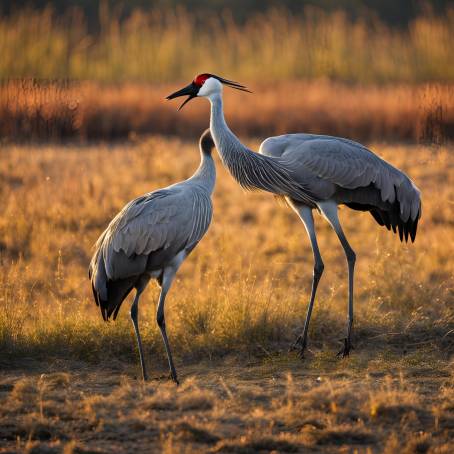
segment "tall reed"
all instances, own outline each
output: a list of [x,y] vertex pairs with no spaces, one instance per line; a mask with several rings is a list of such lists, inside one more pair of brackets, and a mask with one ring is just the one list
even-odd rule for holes
[[[352,86],[348,84],[322,81],[292,81],[268,84],[251,82],[250,87],[255,93],[251,95],[226,89],[226,115],[233,130],[241,136],[266,136],[299,131],[345,136],[357,140],[407,140],[439,143],[454,139],[454,85],[422,84]],[[176,108],[176,104],[164,101],[165,95],[176,89],[176,84],[158,84],[126,83],[104,84],[96,82],[40,81],[35,79],[0,81],[0,138],[12,141],[78,138],[87,139],[116,139],[145,134],[173,134],[195,138],[208,124],[207,102],[195,101],[179,113]]]
[[171,11],[154,10],[146,13],[138,10],[122,21],[107,12],[102,13],[100,33],[91,33],[81,12],[74,11],[61,18],[49,8],[42,11],[22,10],[11,16],[0,18],[0,78],[23,77],[88,79],[102,81],[150,81],[155,82],[187,80],[188,76],[201,71],[211,71],[246,80],[314,79],[320,77],[350,82],[371,83],[441,81],[454,81],[454,10],[450,10],[444,17],[428,15],[414,19],[406,29],[393,29],[376,20],[360,19],[353,21],[342,12],[328,13],[308,8],[303,16],[294,16],[284,9],[277,9],[252,16],[242,25],[237,24],[228,13],[209,17],[201,25],[192,14],[182,9]]

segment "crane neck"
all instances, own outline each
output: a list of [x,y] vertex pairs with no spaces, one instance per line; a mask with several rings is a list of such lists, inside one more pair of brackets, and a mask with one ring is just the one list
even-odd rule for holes
[[211,104],[210,127],[211,135],[224,165],[239,184],[245,189],[252,190],[256,189],[266,191],[281,196],[289,196],[306,202],[311,206],[312,202],[305,190],[304,185],[294,180],[291,175],[292,171],[287,162],[279,158],[272,158],[252,151],[240,142],[227,125],[224,117],[222,97],[222,93],[216,93],[208,96]]
[[[254,152],[241,143],[228,126],[224,117],[222,95],[221,93],[215,93],[209,97],[211,105],[210,126],[210,132],[220,157],[224,165],[229,171],[234,178],[243,188],[252,190],[257,189],[270,190],[258,176],[257,169],[264,171],[268,164],[265,157]],[[270,192],[275,192],[273,188]]]
[[209,97],[211,105],[210,130],[217,149],[224,164],[228,167],[231,159],[238,159],[245,155],[252,155],[252,158],[255,154],[240,142],[240,141],[230,129],[227,124],[224,117],[222,95],[221,93],[217,93]]
[[214,160],[210,152],[208,152],[202,148],[200,148],[200,163],[198,168],[191,178],[188,180],[204,188],[211,195],[214,189],[216,178],[216,169],[215,165]]

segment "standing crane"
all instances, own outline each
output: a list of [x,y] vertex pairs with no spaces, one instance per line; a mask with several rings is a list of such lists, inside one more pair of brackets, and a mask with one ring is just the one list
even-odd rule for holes
[[378,224],[399,233],[400,241],[415,240],[418,222],[421,215],[421,202],[420,191],[407,175],[379,157],[359,143],[347,139],[323,135],[305,134],[289,134],[268,138],[261,145],[258,153],[253,152],[240,142],[228,127],[224,118],[222,93],[223,85],[242,91],[249,91],[245,86],[212,74],[199,74],[188,86],[168,96],[168,100],[182,96],[188,96],[179,109],[196,96],[207,98],[211,103],[210,126],[211,133],[222,161],[239,184],[247,190],[264,190],[284,198],[304,224],[310,240],[314,258],[312,288],[303,331],[294,344],[294,349],[299,347],[301,358],[307,346],[308,329],[317,289],[324,267],[317,241],[312,211],[316,208],[334,229],[345,252],[348,268],[348,309],[347,334],[338,356],[346,357],[350,353],[353,319],[353,286],[356,255],[347,240],[338,217],[338,206],[342,204],[359,211],[369,211]]
[[164,308],[166,296],[180,266],[206,233],[212,218],[212,205],[211,198],[216,178],[215,164],[211,154],[214,144],[209,129],[202,134],[199,144],[201,161],[196,172],[187,180],[146,194],[131,201],[118,213],[97,241],[94,254],[89,267],[89,271],[95,302],[100,308],[103,319],[107,321],[111,317],[115,320],[122,303],[133,288],[137,291],[129,313],[133,323],[139,351],[141,367],[144,381],[148,378],[146,370],[138,322],[138,308],[140,296],[151,279],[156,279],[161,288],[157,310],[157,323],[161,332],[167,355],[171,378],[178,384],[177,376],[166,331]]

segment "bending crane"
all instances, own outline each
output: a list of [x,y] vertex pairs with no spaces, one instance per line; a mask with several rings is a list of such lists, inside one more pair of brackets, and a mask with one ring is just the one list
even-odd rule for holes
[[215,186],[216,172],[214,162],[211,154],[214,144],[208,129],[200,137],[201,163],[194,175],[185,181],[151,192],[131,201],[119,212],[99,238],[89,267],[89,271],[95,302],[100,308],[103,319],[107,321],[111,316],[115,321],[122,302],[133,289],[137,289],[130,313],[137,340],[143,377],[147,381],[147,376],[138,322],[138,311],[139,299],[151,278],[156,279],[161,288],[157,310],[157,322],[163,338],[172,379],[178,384],[177,375],[167,337],[164,312],[165,299],[179,267],[203,237],[211,223],[212,209],[211,195]]

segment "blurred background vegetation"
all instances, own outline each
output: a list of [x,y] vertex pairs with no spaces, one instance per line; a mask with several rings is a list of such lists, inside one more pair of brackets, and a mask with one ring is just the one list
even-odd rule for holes
[[195,138],[207,124],[207,104],[195,103],[177,114],[175,104],[163,102],[163,98],[180,84],[187,83],[196,73],[211,72],[243,82],[261,96],[236,94],[226,89],[226,112],[235,131],[240,134],[256,136],[298,131],[346,136],[358,140],[408,140],[440,143],[454,136],[454,3],[447,1],[303,0],[254,0],[232,1],[170,0],[94,1],[82,0],[40,1],[5,0],[0,7],[0,138],[10,140],[62,139],[78,137],[84,139],[112,139],[134,137],[138,134],[174,134]]
[[452,4],[452,0],[309,0],[158,0],[39,0],[3,0],[0,6],[0,11],[6,14],[22,9],[26,6],[32,6],[36,9],[42,9],[50,5],[58,14],[62,14],[72,9],[77,8],[82,11],[87,18],[92,30],[99,29],[101,23],[100,16],[100,5],[106,6],[115,11],[123,19],[133,11],[139,9],[146,11],[153,9],[172,9],[183,7],[203,19],[207,13],[218,13],[222,11],[229,10],[237,21],[244,22],[250,15],[277,7],[284,8],[295,14],[301,15],[307,7],[315,7],[328,11],[344,10],[352,18],[368,16],[378,18],[389,25],[404,26],[415,17],[425,13],[430,9],[437,14],[443,14]]
[[334,1],[329,0],[311,1],[211,1],[187,0],[179,2],[171,0],[118,2],[112,1],[3,1],[0,20],[0,78],[36,77],[41,78],[65,78],[113,82],[129,81],[150,82],[170,82],[184,80],[196,73],[210,71],[247,81],[309,80],[322,78],[349,83],[376,84],[392,83],[451,82],[454,78],[454,3],[440,0],[431,2],[354,0]]

